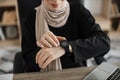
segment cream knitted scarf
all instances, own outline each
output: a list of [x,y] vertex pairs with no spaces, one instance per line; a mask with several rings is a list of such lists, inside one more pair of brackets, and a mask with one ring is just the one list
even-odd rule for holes
[[[68,4],[67,0],[64,0],[63,4],[60,10],[56,10],[56,11],[49,10],[49,7],[48,9],[44,2],[44,0],[42,0],[42,1],[41,5],[36,8],[36,26],[35,24],[36,28],[36,39],[37,41],[41,39],[42,35],[49,31],[48,25],[49,25],[56,28],[63,26],[66,22],[68,18],[70,11],[69,2]],[[47,71],[54,70],[60,70],[62,69],[60,59],[55,59],[57,60],[52,61],[48,66],[46,69]]]

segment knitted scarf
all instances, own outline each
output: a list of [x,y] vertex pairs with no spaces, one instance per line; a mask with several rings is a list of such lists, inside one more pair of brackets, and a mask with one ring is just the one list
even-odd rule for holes
[[[35,8],[36,10],[36,22],[35,26],[36,30],[36,39],[37,41],[41,39],[42,35],[48,32],[49,30],[48,25],[49,25],[56,28],[60,27],[64,25],[65,25],[66,22],[68,18],[70,11],[69,2],[68,4],[67,0],[64,0],[64,1],[61,8],[59,10],[55,10],[55,11],[49,9],[46,5],[44,1],[45,0],[42,0],[42,1],[41,5]],[[61,63],[59,58],[53,61],[48,65],[46,69],[47,71],[56,70],[61,70],[62,68]]]

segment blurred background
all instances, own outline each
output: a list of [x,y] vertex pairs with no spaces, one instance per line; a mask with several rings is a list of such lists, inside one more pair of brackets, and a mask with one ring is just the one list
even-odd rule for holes
[[[0,0],[0,74],[12,73],[13,71],[14,60],[15,54],[21,51],[21,25],[24,25],[21,22],[22,17],[18,14],[20,13],[19,6],[23,4],[20,4],[18,7],[17,0]],[[80,0],[85,7],[90,10],[90,11],[93,15],[95,18],[97,23],[100,24],[101,27],[104,32],[110,37],[111,41],[111,49],[105,56],[105,57],[108,62],[115,63],[120,62],[120,29],[119,25],[120,27],[119,21],[120,23],[120,0]],[[90,63],[93,63],[91,58],[88,62],[90,67],[90,65],[93,65]],[[23,12],[22,14],[24,15]],[[28,2],[29,4],[29,1]],[[24,19],[23,20],[24,22]]]

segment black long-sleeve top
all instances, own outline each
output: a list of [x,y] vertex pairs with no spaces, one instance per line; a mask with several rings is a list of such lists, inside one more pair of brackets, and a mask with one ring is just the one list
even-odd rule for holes
[[[53,28],[53,27],[49,25],[49,29],[56,35],[58,36],[62,36],[66,37],[66,38],[69,42],[72,47],[73,51],[73,54],[68,56],[67,55],[63,55],[60,59],[61,59],[62,67],[65,68],[69,68],[76,67],[85,66],[84,61],[85,61],[90,58],[100,56],[105,54],[109,51],[110,47],[110,40],[108,36],[101,30],[100,26],[96,23],[95,24],[95,20],[91,14],[85,7],[78,3],[71,3],[70,6],[70,14],[68,19],[65,25],[59,28]],[[26,20],[25,25],[26,26],[22,27],[22,49],[23,57],[27,65],[28,71],[39,71],[40,69],[36,63],[35,62],[35,57],[37,53],[40,49],[36,44],[35,31],[35,19],[36,11],[34,11],[29,14]]]

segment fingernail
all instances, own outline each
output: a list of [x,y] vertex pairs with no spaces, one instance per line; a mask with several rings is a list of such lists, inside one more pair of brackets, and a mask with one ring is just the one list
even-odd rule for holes
[[41,45],[42,48],[45,46]]
[[51,48],[53,46],[50,45],[49,47]]
[[56,47],[59,45],[55,44]]
[[39,67],[41,68],[40,64]]
[[44,68],[46,67],[42,66],[43,69],[46,69]]
[[63,39],[66,39],[64,36]]
[[37,61],[36,59],[36,63],[39,63]]
[[39,42],[37,40],[36,44],[39,45]]
[[58,43],[58,47],[60,45],[59,41]]

